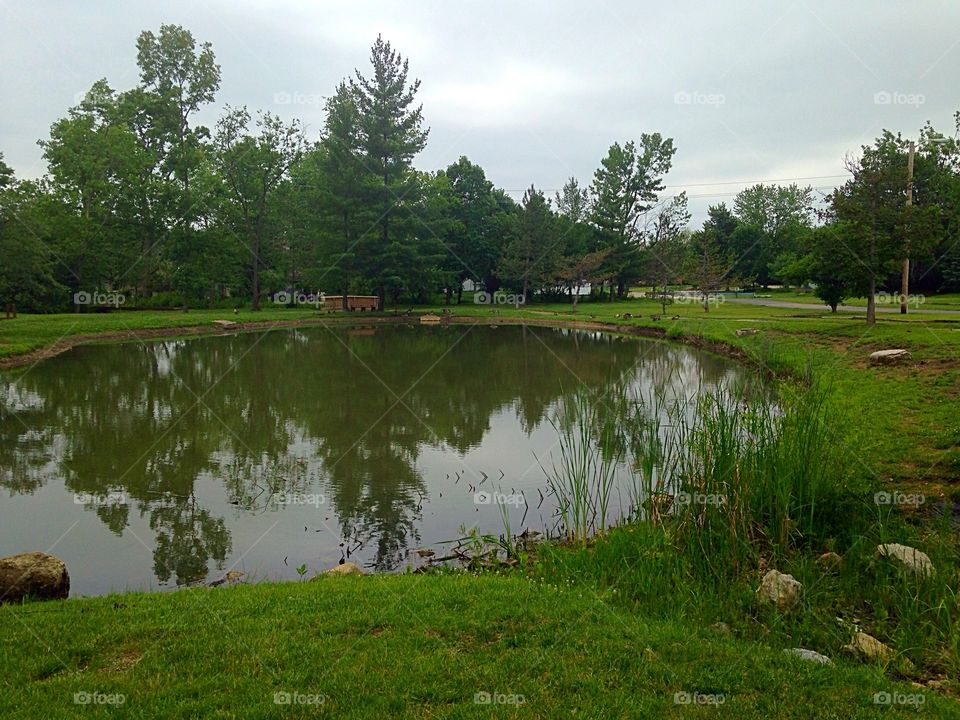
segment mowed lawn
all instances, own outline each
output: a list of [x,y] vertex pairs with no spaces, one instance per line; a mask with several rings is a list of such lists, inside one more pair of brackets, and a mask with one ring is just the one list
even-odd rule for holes
[[878,669],[839,658],[826,667],[692,623],[648,620],[602,601],[589,589],[542,586],[521,576],[443,576],[323,577],[315,581],[123,595],[0,608],[0,661],[3,667],[0,718],[259,718],[282,717],[383,718],[645,718],[649,717],[814,718],[916,717],[960,718],[960,704],[933,692],[888,679]]

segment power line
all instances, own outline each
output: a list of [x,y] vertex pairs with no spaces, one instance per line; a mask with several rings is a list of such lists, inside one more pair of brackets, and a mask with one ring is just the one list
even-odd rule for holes
[[[850,175],[846,174],[840,174],[838,175],[812,176],[785,178],[759,179],[750,180],[724,181],[668,185],[664,185],[664,189],[672,189],[702,187],[736,185],[771,184],[769,183],[790,182],[846,178]],[[563,188],[545,188],[540,191],[547,193],[559,192]],[[511,193],[520,193],[525,192],[528,188],[521,190],[504,190],[504,192]],[[818,186],[821,188],[830,186]]]

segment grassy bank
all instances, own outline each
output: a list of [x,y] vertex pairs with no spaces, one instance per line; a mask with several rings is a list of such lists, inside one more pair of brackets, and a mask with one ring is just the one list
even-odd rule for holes
[[[682,512],[659,516],[653,503],[637,510],[644,521],[602,532],[576,505],[606,481],[604,458],[572,452],[553,489],[571,479],[569,518],[578,535],[572,544],[541,547],[507,576],[370,578],[319,583],[76,601],[3,609],[5,659],[32,692],[123,692],[131,701],[123,711],[135,716],[134,696],[174,717],[201,713],[202,689],[223,688],[265,716],[274,709],[272,691],[324,694],[334,715],[479,716],[490,708],[473,704],[473,693],[524,695],[528,703],[497,708],[502,716],[551,717],[578,709],[582,717],[677,715],[714,710],[673,704],[673,692],[724,694],[723,712],[740,716],[867,717],[917,711],[916,704],[890,707],[873,704],[876,682],[919,681],[924,687],[896,686],[925,696],[921,711],[948,718],[958,707],[937,693],[957,695],[960,672],[960,545],[949,512],[939,517],[933,508],[953,502],[960,473],[960,421],[955,400],[960,389],[960,318],[931,314],[882,317],[873,329],[860,316],[726,304],[705,313],[698,306],[676,305],[663,318],[652,301],[583,304],[575,315],[562,305],[511,308],[464,305],[452,308],[460,322],[587,323],[683,340],[727,352],[781,379],[781,415],[764,415],[761,406],[709,405],[673,444],[692,450],[689,457],[666,451],[663,431],[638,414],[616,423],[628,433],[617,441],[638,472],[645,496],[672,491],[655,483],[668,470],[682,481],[681,489],[702,496],[725,496],[725,505],[688,505]],[[217,318],[249,322],[337,322],[341,319],[299,309],[258,312],[124,313],[83,316],[23,317],[0,325],[0,347],[43,347],[59,340],[51,326],[74,338],[118,337],[141,340],[172,322],[205,327]],[[803,603],[785,613],[758,604],[754,591],[768,568],[790,573],[804,585]],[[927,553],[938,571],[929,578],[909,572],[875,554],[879,542],[911,544]],[[843,647],[859,629],[892,646],[895,656],[873,668],[845,659]],[[187,669],[163,680],[156,674],[173,660],[142,638],[162,639],[169,625]],[[871,368],[868,353],[890,347],[910,348],[914,361],[901,367]],[[825,669],[785,658],[780,650],[801,645],[834,657],[835,665]],[[882,488],[927,495],[920,508],[883,505],[873,494]],[[251,672],[225,659],[231,643],[248,645],[243,662],[268,659]],[[308,682],[313,666],[333,677],[329,692]],[[828,550],[844,556],[841,568],[824,567],[816,558]],[[712,623],[724,623],[730,635],[709,630]],[[107,685],[77,685],[90,676]],[[428,658],[439,651],[443,667]],[[57,636],[59,623],[72,629]]]
[[[696,717],[708,714],[744,718],[914,717],[917,704],[930,717],[960,717],[953,701],[884,677],[876,668],[839,663],[829,668],[788,656],[776,648],[745,642],[690,623],[644,618],[614,606],[584,588],[563,589],[515,577],[412,576],[323,578],[313,582],[119,596],[0,608],[0,655],[5,669],[0,713],[4,718],[133,717],[334,717],[355,718],[512,717],[531,718]],[[121,705],[74,704],[76,699],[123,700]],[[888,693],[902,704],[876,704],[876,693]],[[323,704],[275,705],[287,697]],[[683,704],[687,697],[720,706]],[[500,703],[495,707],[481,702],[488,696]]]

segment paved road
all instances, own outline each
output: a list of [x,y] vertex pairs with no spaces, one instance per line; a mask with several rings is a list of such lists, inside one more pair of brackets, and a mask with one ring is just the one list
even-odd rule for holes
[[[733,298],[725,296],[725,302],[772,307],[817,310],[829,312],[829,308],[823,304],[812,304],[761,298]],[[960,315],[960,310],[956,310],[909,307],[909,314],[934,314]],[[866,312],[866,306],[840,305],[837,310],[847,312]],[[899,305],[893,307],[879,306],[876,309],[878,313],[892,313],[899,314]]]

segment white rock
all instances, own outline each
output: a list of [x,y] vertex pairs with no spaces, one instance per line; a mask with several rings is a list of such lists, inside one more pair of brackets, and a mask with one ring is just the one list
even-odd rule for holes
[[877,547],[877,556],[886,557],[895,561],[905,568],[923,576],[933,575],[934,567],[929,557],[923,552],[909,546],[895,543],[882,544]]
[[895,365],[910,360],[912,356],[908,350],[904,349],[891,349],[878,351],[871,353],[870,358],[871,364],[882,365]]
[[784,650],[785,653],[797,656],[802,659],[826,665],[832,662],[829,657],[808,649],[802,648],[792,648]]
[[886,661],[892,660],[895,656],[895,651],[890,647],[868,634],[861,632],[856,632],[850,643],[844,647],[845,650],[866,660],[871,661],[879,660]]
[[792,576],[775,570],[770,570],[764,576],[760,586],[756,592],[762,601],[770,602],[782,611],[789,610],[799,603],[802,596],[803,585]]
[[351,562],[345,562],[325,571],[325,575],[362,575],[366,574],[362,568],[356,564]]

